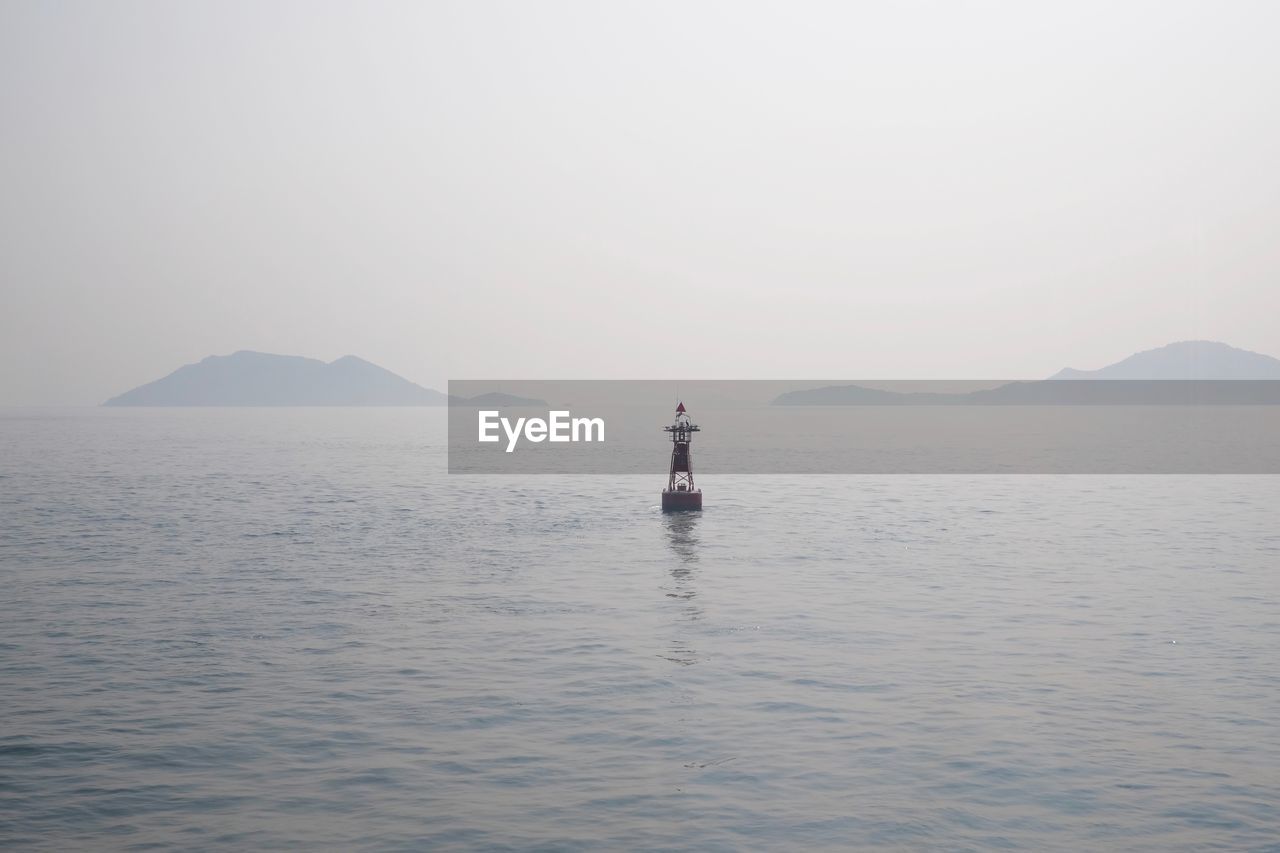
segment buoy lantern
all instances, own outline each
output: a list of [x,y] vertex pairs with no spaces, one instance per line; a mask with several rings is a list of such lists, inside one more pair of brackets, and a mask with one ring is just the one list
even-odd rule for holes
[[692,434],[701,430],[698,426],[692,423],[682,402],[677,405],[674,424],[663,428],[671,437],[673,445],[668,486],[662,493],[662,508],[663,512],[676,511],[702,510],[702,493],[694,484],[692,469],[690,446]]

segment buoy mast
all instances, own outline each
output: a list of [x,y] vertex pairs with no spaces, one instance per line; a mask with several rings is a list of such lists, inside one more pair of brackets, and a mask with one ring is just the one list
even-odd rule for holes
[[702,493],[694,484],[691,459],[690,445],[693,433],[700,431],[699,427],[692,423],[682,402],[677,405],[675,420],[672,425],[663,428],[671,437],[673,445],[668,486],[662,493],[662,511],[700,510],[702,506]]

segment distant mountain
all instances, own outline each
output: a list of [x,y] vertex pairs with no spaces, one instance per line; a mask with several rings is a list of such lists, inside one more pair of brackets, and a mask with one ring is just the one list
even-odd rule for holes
[[197,363],[184,366],[165,377],[138,387],[106,401],[105,406],[435,406],[448,404],[448,395],[418,385],[368,361],[349,355],[329,363],[303,357],[240,351],[228,356],[210,356]]
[[[1213,380],[1029,380],[1006,383],[997,387],[968,391],[940,392],[890,391],[854,385],[830,386],[787,392],[774,399],[773,406],[888,406],[1113,405],[1280,405],[1280,380],[1217,381]],[[899,385],[908,390],[913,383],[905,382]],[[957,389],[967,383],[956,382]]]
[[[1095,372],[1065,369],[1048,380],[1015,382],[984,390],[944,392],[889,391],[854,385],[827,386],[784,393],[773,401],[774,405],[839,405],[844,406],[911,405],[995,405],[1236,404],[1280,405],[1280,360],[1210,341],[1189,341],[1139,353]],[[1094,381],[1058,382],[1053,380],[1128,380],[1112,382]],[[1242,380],[1233,382],[1219,382],[1215,380]]]
[[1235,348],[1223,343],[1210,341],[1184,341],[1135,354],[1117,363],[1092,371],[1066,368],[1054,375],[1051,379],[1204,380],[1280,380],[1280,360],[1266,355]]

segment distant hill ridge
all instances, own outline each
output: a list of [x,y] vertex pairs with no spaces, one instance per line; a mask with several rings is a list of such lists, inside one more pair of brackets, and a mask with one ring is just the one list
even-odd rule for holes
[[[1280,379],[1280,359],[1210,341],[1184,341],[1136,354],[1099,370],[1085,371],[1066,368],[1047,380],[1016,382],[985,390],[928,393],[892,391],[852,385],[833,385],[784,393],[774,400],[774,405],[953,405],[1079,403],[1181,403],[1191,402],[1231,404],[1280,404],[1280,387],[1273,382]],[[1242,380],[1218,383],[1210,387],[1187,388],[1187,382]],[[1056,382],[1052,380],[1129,380],[1114,382]]]
[[242,350],[226,356],[210,356],[197,363],[185,365],[166,376],[105,401],[105,406],[441,406],[450,402],[446,394],[420,386],[368,361],[349,355],[327,363],[317,359]]
[[1137,353],[1118,362],[1096,370],[1081,370],[1065,368],[1054,375],[1052,379],[1201,380],[1269,380],[1280,379],[1280,360],[1267,355],[1236,348],[1220,342],[1200,340],[1171,343],[1162,347]]

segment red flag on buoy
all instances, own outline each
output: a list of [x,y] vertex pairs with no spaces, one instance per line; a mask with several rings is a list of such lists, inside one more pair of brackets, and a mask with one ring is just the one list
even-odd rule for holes
[[678,413],[684,413],[686,410],[682,402],[679,402],[676,411]]

